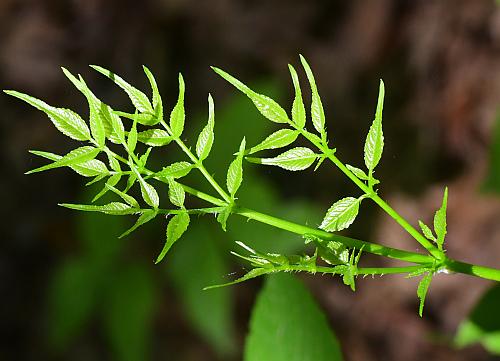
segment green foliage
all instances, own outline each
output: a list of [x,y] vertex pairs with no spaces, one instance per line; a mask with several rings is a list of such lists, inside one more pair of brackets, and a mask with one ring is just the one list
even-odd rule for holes
[[245,344],[244,361],[270,360],[275,361],[313,360],[318,361],[333,361],[342,360],[341,352],[337,339],[330,329],[326,318],[302,283],[290,275],[283,274],[270,277],[266,280],[265,285],[258,297],[251,316],[250,331]]

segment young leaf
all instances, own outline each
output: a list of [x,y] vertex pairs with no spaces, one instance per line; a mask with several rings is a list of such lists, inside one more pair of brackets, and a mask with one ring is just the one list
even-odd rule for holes
[[155,262],[155,264],[159,263],[165,256],[174,243],[180,238],[187,229],[190,221],[189,214],[185,211],[175,215],[168,224],[166,233],[167,239],[165,244],[160,254]]
[[175,179],[184,177],[193,169],[194,165],[184,161],[180,161],[182,162],[177,162],[165,167],[159,172],[155,174],[155,178],[160,178],[164,179],[173,178]]
[[59,159],[50,164],[34,169],[30,171],[26,172],[26,174],[34,173],[65,166],[75,166],[93,159],[98,155],[99,149],[89,146],[83,146],[72,151],[67,154]]
[[285,152],[273,158],[254,158],[248,157],[247,160],[254,163],[268,165],[277,166],[287,170],[294,171],[304,170],[311,166],[317,158],[317,156],[311,149],[303,147],[296,147]]
[[101,106],[101,113],[106,121],[104,122],[110,124],[112,130],[109,139],[113,142],[119,144],[125,144],[125,132],[123,123],[119,115],[114,112],[109,106],[102,103]]
[[320,134],[323,141],[326,140],[325,117],[324,111],[320,97],[317,88],[314,76],[310,67],[304,57],[300,54],[300,59],[311,87],[311,116],[314,128]]
[[215,67],[212,67],[213,70],[223,78],[234,86],[243,93],[249,98],[250,98],[258,110],[263,116],[272,121],[278,123],[287,123],[291,120],[289,120],[285,110],[277,103],[272,99],[264,95],[259,94],[255,92],[248,87],[244,84],[232,76],[220,69]]
[[119,76],[110,71],[99,66],[94,65],[90,65],[90,67],[109,78],[117,85],[125,91],[129,97],[131,101],[138,111],[142,113],[153,113],[153,109],[146,95],[131,85]]
[[168,183],[169,185],[169,190],[168,195],[171,203],[179,207],[184,207],[185,196],[185,192],[182,186],[173,179],[169,179]]
[[295,91],[295,97],[292,106],[292,120],[299,129],[303,129],[305,125],[306,119],[305,107],[304,106],[299,80],[297,73],[293,67],[289,63],[289,69],[292,79]]
[[138,136],[137,127],[137,123],[138,122],[134,121],[131,129],[128,135],[127,142],[127,151],[130,153],[134,153],[137,144]]
[[163,146],[168,144],[172,141],[172,137],[164,130],[160,129],[147,129],[149,130],[138,132],[138,141],[147,145],[152,146]]
[[384,138],[382,128],[382,117],[384,98],[385,90],[383,81],[380,80],[379,92],[376,112],[374,120],[370,128],[365,142],[364,151],[364,158],[365,164],[369,172],[370,180],[374,169],[376,167],[381,158],[384,144]]
[[90,113],[89,116],[90,128],[92,136],[97,145],[102,148],[105,144],[106,134],[103,118],[100,113],[101,106],[101,102],[97,99],[84,82],[82,77],[81,81],[83,88],[83,93],[88,101]]
[[331,206],[327,212],[319,228],[329,232],[333,232],[342,230],[348,228],[352,224],[356,217],[358,213],[360,203],[362,199],[361,197],[359,198],[347,197],[338,201]]
[[446,186],[444,193],[441,208],[435,213],[434,222],[434,230],[437,236],[436,242],[440,250],[442,249],[445,238],[447,231],[446,211],[447,211],[448,188]]
[[63,207],[76,210],[83,211],[99,212],[111,215],[127,215],[132,214],[137,212],[137,209],[133,208],[126,204],[118,202],[112,202],[102,206],[96,205],[71,204],[64,203],[59,205]]
[[56,128],[64,134],[69,137],[76,140],[85,141],[91,139],[89,128],[82,118],[74,112],[68,109],[53,107],[40,100],[25,94],[15,91],[6,90],[5,93],[22,100],[48,115],[48,116]]
[[209,111],[208,122],[207,124],[199,135],[196,146],[196,152],[200,160],[206,159],[209,154],[213,144],[214,140],[214,105],[213,100],[211,95],[209,94],[208,99],[209,107]]
[[146,182],[135,167],[132,166],[131,168],[134,173],[136,177],[139,181],[141,189],[141,193],[144,200],[147,204],[154,208],[158,208],[159,204],[159,197],[157,192],[154,187]]
[[298,138],[299,132],[295,130],[287,129],[282,129],[275,132],[270,135],[260,143],[249,150],[247,154],[252,154],[263,150],[281,148],[286,146],[292,143]]
[[346,167],[358,178],[362,180],[368,180],[369,178],[364,171],[356,167],[346,164]]
[[245,138],[244,137],[240,145],[238,154],[235,159],[230,165],[228,169],[226,182],[227,188],[232,198],[234,197],[242,182],[243,177],[243,173],[242,164],[244,152],[246,144]]
[[156,81],[153,75],[149,69],[145,66],[142,67],[150,83],[152,90],[152,96],[154,115],[156,119],[150,124],[152,125],[157,124],[163,120],[163,108],[162,101]]
[[227,221],[232,211],[232,207],[230,206],[226,206],[219,212],[216,219],[219,224],[221,224],[221,226],[224,232],[226,232]]
[[146,223],[154,219],[156,216],[158,212],[156,209],[149,209],[142,211],[142,212],[135,224],[130,228],[121,234],[119,237],[120,238],[124,237],[128,235],[135,230]]
[[109,189],[107,186],[114,186],[119,182],[121,178],[121,174],[115,174],[111,176],[110,176],[106,182],[105,185],[101,191],[92,199],[92,203],[93,203],[99,199],[104,195],[106,194]]
[[420,301],[419,309],[419,313],[420,317],[422,317],[425,300],[429,286],[432,280],[433,274],[429,272],[425,275],[424,275],[420,282],[418,286],[417,293],[417,295]]
[[185,86],[183,78],[179,72],[179,91],[178,100],[172,111],[170,115],[170,127],[172,132],[172,136],[176,138],[180,137],[183,131],[184,127],[185,117],[184,100]]
[[131,196],[119,190],[113,186],[109,185],[110,184],[105,184],[105,187],[121,197],[124,201],[128,203],[131,207],[139,209],[140,207],[139,203]]
[[[88,161],[70,166],[75,172],[85,177],[94,177],[100,175],[105,175],[110,173],[106,166],[101,160],[93,159]],[[63,157],[53,153],[47,152],[31,150],[30,153],[55,161],[59,160]]]
[[426,238],[435,242],[436,242],[436,238],[433,234],[429,227],[426,224],[419,220],[419,225],[423,233]]

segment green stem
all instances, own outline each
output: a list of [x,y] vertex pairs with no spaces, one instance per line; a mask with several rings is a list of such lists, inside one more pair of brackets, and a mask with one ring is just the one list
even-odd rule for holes
[[450,259],[444,261],[445,269],[449,271],[454,272],[470,275],[482,278],[496,281],[500,281],[500,269],[497,269],[489,267],[470,264],[463,262],[457,261]]

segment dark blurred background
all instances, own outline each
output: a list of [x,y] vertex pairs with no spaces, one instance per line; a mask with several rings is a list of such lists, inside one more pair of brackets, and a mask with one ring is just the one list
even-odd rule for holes
[[[95,63],[115,71],[137,87],[149,91],[141,65],[146,64],[157,77],[167,110],[173,107],[177,94],[177,72],[183,72],[187,86],[187,138],[193,144],[206,119],[206,95],[211,91],[216,103],[216,144],[206,166],[221,181],[243,134],[253,146],[275,129],[253,109],[251,103],[211,71],[209,65],[217,65],[287,106],[291,106],[292,88],[286,64],[299,65],[298,53],[305,55],[314,70],[325,107],[330,138],[344,162],[362,165],[362,145],[375,109],[379,77],[387,84],[384,114],[385,151],[378,173],[382,195],[408,219],[429,221],[440,202],[443,186],[450,186],[448,252],[453,258],[500,267],[500,198],[484,190],[499,187],[494,177],[486,185],[495,118],[500,98],[500,10],[493,0],[420,1],[386,0],[375,1],[121,0],[0,0],[0,84],[3,89],[16,89],[44,99],[50,104],[71,108],[86,116],[88,106],[79,92],[63,77],[60,66],[82,74],[96,94],[117,109],[132,110],[124,93],[86,66]],[[5,95],[0,96],[2,233],[0,248],[0,360],[239,360],[252,304],[261,284],[260,279],[227,289],[203,292],[201,287],[226,280],[243,270],[228,254],[235,240],[243,240],[263,251],[301,251],[301,239],[238,219],[230,219],[228,234],[222,232],[210,216],[195,221],[183,240],[177,244],[161,265],[152,264],[164,241],[165,221],[159,219],[120,241],[116,236],[133,223],[132,219],[74,212],[56,206],[62,202],[88,202],[100,187],[84,188],[85,180],[66,168],[25,177],[24,171],[44,163],[27,152],[31,148],[63,154],[76,145],[60,134],[43,114]],[[457,351],[449,345],[458,325],[491,282],[464,276],[438,275],[431,287],[424,318],[417,317],[416,280],[397,276],[360,280],[356,294],[331,277],[303,277],[326,314],[340,341],[346,360],[493,360],[480,346]],[[241,203],[285,218],[316,226],[332,201],[357,191],[331,166],[324,164],[319,171],[296,174],[246,164]],[[416,251],[413,241],[376,208],[366,203],[359,218],[346,234]],[[152,161],[158,168],[179,158],[172,146],[155,152]],[[384,265],[386,261],[366,255],[363,264]]]

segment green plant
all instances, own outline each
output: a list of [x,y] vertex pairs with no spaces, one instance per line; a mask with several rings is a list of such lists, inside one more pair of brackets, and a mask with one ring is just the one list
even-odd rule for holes
[[[356,276],[364,275],[405,274],[409,277],[422,276],[417,292],[420,301],[421,316],[428,288],[434,274],[457,272],[493,280],[500,281],[500,270],[461,262],[448,258],[444,248],[446,232],[446,211],[448,192],[445,188],[442,204],[434,216],[433,231],[419,220],[420,232],[387,204],[378,194],[379,180],[375,178],[375,169],[381,158],[384,142],[382,127],[382,114],[385,89],[381,80],[375,117],[367,136],[364,149],[365,170],[343,163],[337,156],[336,149],[330,147],[325,122],[325,116],[313,74],[306,60],[301,55],[301,61],[311,88],[311,106],[310,115],[314,132],[306,129],[306,112],[297,73],[290,64],[289,68],[295,90],[290,118],[284,109],[272,99],[256,92],[221,69],[212,69],[248,97],[265,118],[284,126],[253,147],[247,147],[244,137],[227,170],[225,186],[218,182],[204,165],[214,142],[214,103],[212,97],[208,96],[208,122],[199,135],[193,151],[182,139],[185,121],[184,97],[186,88],[183,79],[179,74],[179,96],[167,122],[164,118],[164,107],[153,74],[144,66],[144,70],[152,89],[152,99],[117,75],[101,67],[91,66],[97,71],[108,77],[127,93],[135,109],[134,113],[116,111],[95,96],[80,75],[76,77],[64,68],[64,73],[89,102],[89,126],[80,116],[71,110],[53,107],[40,100],[16,91],[5,91],[47,114],[58,130],[73,139],[88,143],[63,156],[43,151],[30,151],[34,154],[52,160],[49,164],[27,172],[32,173],[68,166],[82,176],[93,178],[88,184],[104,181],[104,188],[93,198],[94,203],[109,191],[120,200],[101,205],[91,204],[60,204],[65,207],[77,210],[100,212],[112,215],[138,215],[136,223],[120,236],[123,237],[159,216],[168,216],[169,220],[166,229],[166,241],[156,260],[160,262],[188,228],[193,215],[216,215],[216,219],[225,231],[232,215],[240,216],[300,235],[314,249],[309,255],[288,255],[259,252],[242,243],[238,243],[248,254],[232,253],[252,264],[253,268],[244,276],[225,285],[241,282],[261,275],[282,272],[302,272],[341,275],[343,282],[354,290]],[[331,162],[360,189],[361,193],[358,197],[346,197],[337,201],[328,209],[319,229],[298,224],[244,207],[237,202],[237,194],[243,180],[243,161],[278,167],[292,171],[306,170],[316,163],[315,170],[326,161]],[[349,227],[355,220],[361,203],[364,199],[373,201],[407,231],[428,253],[422,254],[393,248],[340,235],[335,233]],[[188,158],[171,164],[159,170],[149,170],[148,160],[152,150],[170,144],[176,144]],[[366,268],[358,266],[362,251],[407,262],[407,266]],[[215,197],[185,184],[180,180],[194,170],[200,172],[216,193]],[[302,146],[292,148],[272,158],[259,158],[252,156],[258,152],[290,146],[299,136],[305,138],[315,150]],[[208,207],[186,207],[186,193],[207,203]],[[161,183],[168,185],[168,199],[173,207],[165,208],[160,207],[160,190],[166,189]],[[134,186],[140,190],[142,201],[132,194]],[[125,127],[122,119],[128,119],[129,126]],[[121,147],[125,153],[119,154]]]

